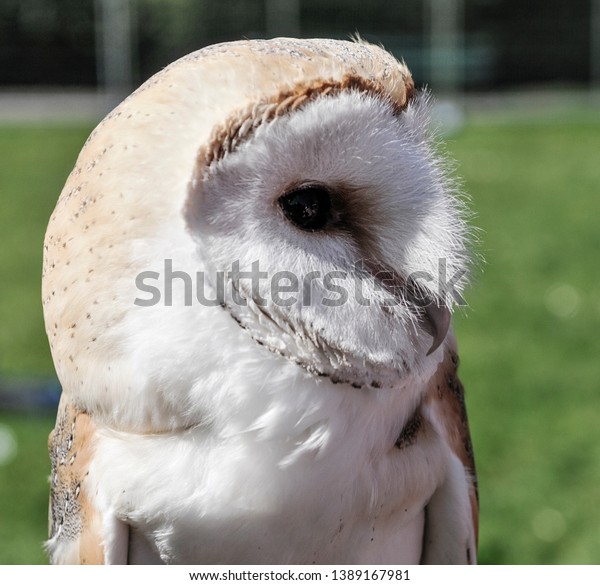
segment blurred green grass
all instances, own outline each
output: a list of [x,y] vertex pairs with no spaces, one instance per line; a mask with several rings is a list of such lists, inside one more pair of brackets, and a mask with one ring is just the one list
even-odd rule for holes
[[49,432],[54,424],[54,417],[49,415],[30,416],[0,413],[0,450],[6,450],[6,442],[10,441],[16,443],[16,452],[4,465],[0,465],[0,564],[33,564],[48,563],[42,546],[47,534],[49,485],[47,479],[49,468],[46,446]]
[[[0,375],[4,377],[53,375],[53,367],[44,330],[40,297],[41,261],[45,228],[59,193],[81,147],[91,128],[76,126],[6,126],[0,128],[0,231],[2,238],[0,249]],[[0,412],[0,454],[16,442],[16,456],[0,465],[0,564],[44,563],[46,558],[42,545],[47,533],[48,484],[49,467],[46,447],[48,434],[53,425],[53,416],[28,416]]]
[[[480,228],[478,250],[484,258],[468,297],[470,307],[457,316],[456,325],[461,351],[461,376],[467,389],[469,411],[479,473],[481,502],[480,563],[596,563],[600,558],[600,429],[598,414],[600,379],[600,282],[598,254],[600,247],[600,117],[597,112],[580,112],[560,118],[531,122],[521,119],[469,124],[447,144],[457,161],[475,212],[473,223]],[[39,288],[43,233],[56,198],[91,127],[28,127],[0,127],[0,228],[3,238],[0,255],[2,294],[0,298],[0,375],[51,374],[52,366],[43,330]],[[0,563],[37,563],[45,560],[40,544],[46,535],[47,473],[46,439],[52,420],[0,413],[0,423],[14,432],[18,446],[17,457],[0,468]]]
[[0,306],[0,374],[5,375],[20,374],[31,375],[52,373],[53,369],[43,326],[41,302],[41,262],[45,229],[59,194],[68,174],[74,165],[76,157],[91,128],[78,126],[64,127],[9,126],[0,128],[0,231],[2,238],[0,249],[0,284],[2,292]]
[[458,160],[477,215],[473,222],[482,229],[480,250],[487,261],[468,298],[471,306],[457,324],[462,360],[461,374],[469,393],[468,399],[481,484],[481,561],[499,563],[597,563],[600,559],[600,433],[598,392],[600,388],[600,280],[598,254],[600,247],[600,118],[597,111],[586,118],[578,116],[532,124],[479,125],[467,128],[449,147]]

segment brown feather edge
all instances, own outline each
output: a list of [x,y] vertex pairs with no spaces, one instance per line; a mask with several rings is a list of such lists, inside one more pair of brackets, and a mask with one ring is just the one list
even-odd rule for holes
[[198,158],[200,168],[207,169],[233,151],[249,138],[258,127],[297,110],[320,97],[338,95],[344,92],[355,91],[376,97],[391,105],[394,115],[398,115],[407,108],[415,93],[414,82],[410,76],[403,76],[404,88],[404,99],[401,101],[395,100],[381,83],[357,75],[349,74],[338,80],[328,80],[318,79],[296,85],[294,88],[280,92],[234,114],[223,124],[214,128],[208,146],[202,149]]
[[447,346],[444,359],[440,364],[431,381],[425,401],[428,405],[435,405],[441,414],[440,418],[443,425],[447,439],[452,450],[457,456],[467,472],[470,481],[469,494],[476,547],[478,543],[479,499],[476,469],[468,422],[464,388],[458,376],[459,358],[454,348]]
[[57,563],[104,564],[104,549],[100,528],[102,523],[100,514],[94,505],[89,493],[88,477],[90,464],[94,453],[93,439],[96,434],[96,427],[89,415],[79,410],[66,400],[63,394],[58,412],[56,426],[50,434],[48,444],[51,463],[49,519],[49,538],[57,537],[59,542],[76,548],[76,555],[65,559],[51,559]]

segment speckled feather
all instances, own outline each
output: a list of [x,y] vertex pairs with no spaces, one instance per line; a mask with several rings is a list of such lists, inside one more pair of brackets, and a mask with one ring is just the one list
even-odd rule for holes
[[51,555],[54,561],[63,563],[98,564],[104,562],[103,541],[101,534],[101,519],[98,511],[94,505],[95,494],[89,492],[88,476],[90,462],[94,454],[94,444],[95,426],[88,415],[75,409],[63,398],[60,405],[55,428],[49,438],[49,450],[51,462],[50,486],[49,549],[55,549],[61,552]]

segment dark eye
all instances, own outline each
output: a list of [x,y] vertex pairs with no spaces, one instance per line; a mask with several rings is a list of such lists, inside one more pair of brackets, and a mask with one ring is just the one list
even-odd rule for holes
[[325,187],[318,185],[306,185],[293,190],[283,195],[279,198],[278,202],[286,217],[290,221],[299,228],[308,231],[316,231],[324,228],[328,223],[331,217],[331,200],[329,192]]

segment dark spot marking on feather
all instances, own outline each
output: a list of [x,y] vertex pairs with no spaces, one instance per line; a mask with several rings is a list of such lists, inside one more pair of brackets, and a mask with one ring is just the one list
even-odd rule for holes
[[414,444],[417,436],[422,427],[423,419],[419,407],[405,425],[396,441],[395,446],[399,449],[404,449]]
[[[353,381],[336,377],[335,374],[324,372],[315,368],[312,364],[303,361],[270,345],[262,340],[259,340],[255,335],[251,335],[252,340],[259,345],[264,347],[273,353],[292,361],[312,374],[321,377],[326,377],[330,379],[331,383],[336,384],[347,384],[357,389],[364,389],[363,385]],[[223,302],[219,304],[221,308],[227,311],[230,316],[242,329],[246,330],[249,328],[242,323],[241,319],[235,315],[227,304]],[[278,323],[266,311],[263,307],[258,306],[259,311],[276,324]],[[95,338],[91,340],[96,341]]]

